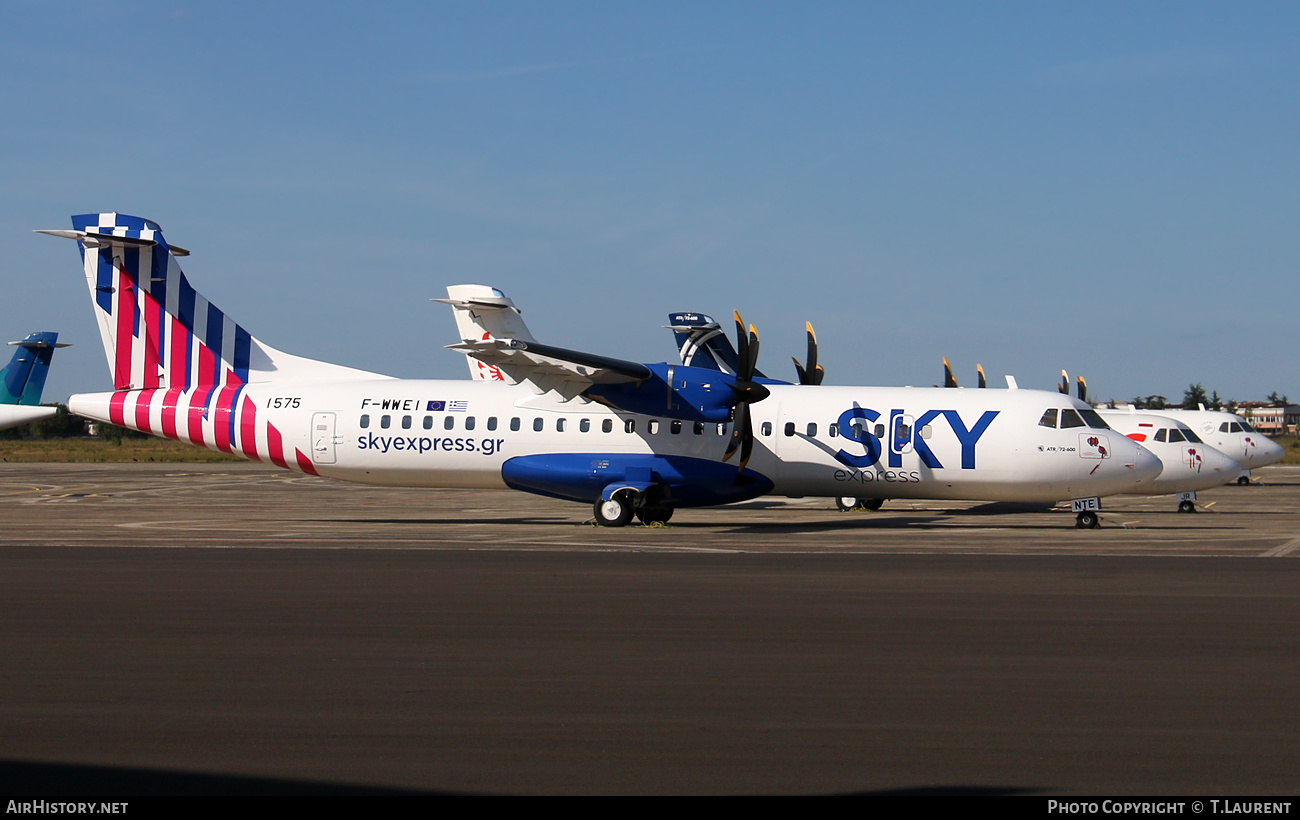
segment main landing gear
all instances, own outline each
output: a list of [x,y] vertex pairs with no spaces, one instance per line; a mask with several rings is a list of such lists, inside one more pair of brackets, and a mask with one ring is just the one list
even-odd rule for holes
[[1076,527],[1080,529],[1091,529],[1099,527],[1100,523],[1099,517],[1097,513],[1090,511],[1078,512],[1076,523]]
[[872,498],[838,497],[835,500],[837,506],[840,511],[859,511],[863,510],[876,511],[881,509],[885,499]]
[[675,510],[660,503],[658,493],[639,493],[629,489],[618,491],[608,500],[597,499],[594,504],[594,516],[598,525],[608,527],[621,527],[627,525],[634,516],[643,524],[648,525],[667,523]]

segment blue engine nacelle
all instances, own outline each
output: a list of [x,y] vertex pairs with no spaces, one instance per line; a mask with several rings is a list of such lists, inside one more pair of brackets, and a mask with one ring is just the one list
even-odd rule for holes
[[638,382],[593,385],[583,392],[585,397],[621,410],[639,414],[705,422],[724,423],[730,420],[732,409],[737,404],[736,377],[719,371],[687,366],[661,363],[645,365],[653,375]]

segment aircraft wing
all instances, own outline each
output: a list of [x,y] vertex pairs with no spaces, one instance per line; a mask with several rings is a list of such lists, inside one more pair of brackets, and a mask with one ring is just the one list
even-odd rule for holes
[[497,368],[512,383],[528,383],[540,392],[555,391],[567,397],[577,396],[590,385],[640,382],[652,376],[654,372],[644,364],[591,354],[519,339],[488,339],[472,340],[449,346],[486,365]]

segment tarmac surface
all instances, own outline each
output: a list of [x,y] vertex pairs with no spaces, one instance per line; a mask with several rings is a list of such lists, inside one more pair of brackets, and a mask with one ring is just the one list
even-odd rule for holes
[[1258,485],[1201,492],[1201,514],[1178,514],[1170,497],[1105,499],[1100,530],[1076,530],[1072,513],[1007,505],[890,502],[879,512],[839,513],[828,499],[770,500],[677,514],[668,527],[596,528],[589,507],[504,491],[400,490],[343,484],[244,464],[0,465],[0,793],[42,796],[168,794],[759,794],[1288,795],[1300,790],[1300,468],[1258,470]]

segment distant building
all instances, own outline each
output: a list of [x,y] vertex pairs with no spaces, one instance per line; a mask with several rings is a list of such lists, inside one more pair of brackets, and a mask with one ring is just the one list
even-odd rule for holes
[[1295,434],[1300,423],[1300,404],[1272,405],[1261,402],[1242,402],[1237,406],[1236,413],[1246,419],[1256,429],[1265,434],[1279,434],[1286,433]]

